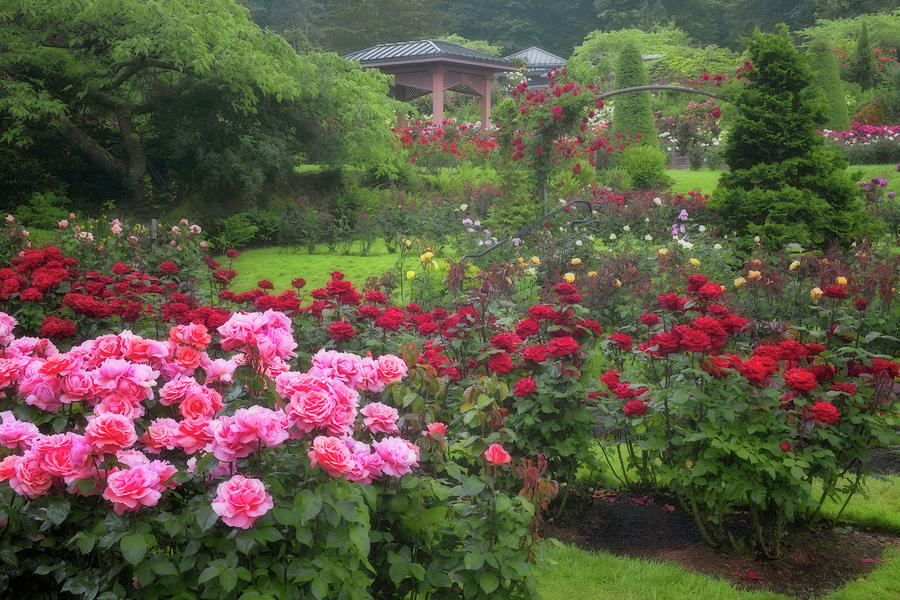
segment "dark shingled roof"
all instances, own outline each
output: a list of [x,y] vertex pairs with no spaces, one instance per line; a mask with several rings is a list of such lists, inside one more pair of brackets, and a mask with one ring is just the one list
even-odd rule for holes
[[412,41],[382,44],[355,52],[345,56],[346,59],[359,62],[365,66],[368,63],[385,63],[395,61],[405,61],[417,59],[436,59],[445,58],[471,62],[485,63],[506,68],[501,70],[514,70],[515,66],[507,60],[482,52],[465,47],[455,43],[442,40],[430,39],[431,40]]

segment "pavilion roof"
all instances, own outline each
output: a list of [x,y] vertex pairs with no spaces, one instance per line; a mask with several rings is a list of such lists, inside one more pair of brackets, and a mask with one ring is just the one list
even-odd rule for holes
[[535,46],[528,48],[507,56],[503,59],[510,60],[520,59],[526,67],[539,66],[561,66],[565,65],[567,61],[563,58]]
[[364,66],[381,66],[391,64],[401,64],[415,62],[436,62],[443,59],[461,63],[491,68],[497,71],[510,71],[516,69],[515,65],[502,58],[462,46],[453,42],[442,40],[431,39],[425,40],[381,44],[346,55],[346,59],[359,62]]

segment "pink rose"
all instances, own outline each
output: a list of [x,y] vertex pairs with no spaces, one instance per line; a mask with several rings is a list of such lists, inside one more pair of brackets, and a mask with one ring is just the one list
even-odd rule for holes
[[375,402],[367,405],[359,411],[364,417],[364,425],[373,433],[378,433],[399,434],[399,430],[397,426],[397,421],[399,417],[397,410],[380,402]]
[[213,437],[210,426],[210,420],[202,419],[186,419],[178,423],[177,432],[173,435],[177,445],[183,449],[185,453],[192,454],[205,448],[208,443],[212,441]]
[[407,373],[407,365],[400,357],[388,354],[380,356],[377,360],[377,364],[380,376],[382,380],[385,384],[389,384],[397,382],[403,379]]
[[170,450],[174,449],[177,445],[176,438],[178,430],[178,424],[174,419],[168,418],[157,418],[147,428],[142,439],[145,446],[145,451],[157,454],[164,448]]
[[15,474],[15,470],[16,464],[20,461],[22,457],[17,455],[11,455],[0,460],[0,481],[9,481]]
[[233,462],[237,459],[247,457],[257,449],[259,441],[257,433],[257,417],[246,409],[238,409],[233,416],[223,416],[210,422],[210,429],[213,435],[212,445],[214,456],[219,460],[225,462]]
[[217,412],[223,408],[221,397],[216,391],[197,385],[197,387],[191,389],[179,405],[179,410],[182,416],[186,419],[194,419],[203,418],[207,420],[211,419]]
[[39,430],[34,424],[26,421],[18,421],[11,411],[5,411],[0,414],[2,421],[0,425],[0,444],[10,449],[14,449],[18,448],[25,449],[30,448],[33,442],[39,435]]
[[15,462],[13,473],[9,480],[10,487],[18,494],[33,499],[45,494],[50,488],[53,482],[53,476],[42,467],[42,459],[40,455],[32,451],[28,451]]
[[359,369],[359,381],[356,386],[359,389],[378,393],[384,390],[385,384],[381,379],[377,361],[367,355],[360,360]]
[[213,511],[220,516],[226,525],[246,529],[250,528],[255,520],[270,510],[274,505],[271,495],[267,493],[262,481],[254,478],[246,478],[240,475],[234,476],[218,485],[216,497],[211,504]]
[[138,440],[135,430],[133,421],[124,416],[113,413],[105,413],[90,419],[85,430],[85,437],[89,444],[99,453],[113,453],[121,449],[129,447]]
[[137,419],[143,417],[144,413],[144,408],[140,403],[136,404],[129,399],[113,394],[103,399],[98,405],[94,407],[94,414],[97,415],[108,413],[112,413],[121,415],[131,420]]
[[352,482],[369,484],[374,480],[380,478],[382,473],[383,461],[377,453],[372,452],[370,447],[367,444],[348,438],[344,441],[351,453],[351,468],[345,475],[346,479]]
[[201,386],[193,377],[181,377],[167,382],[162,387],[159,392],[160,399],[160,403],[167,406],[180,403],[186,396],[190,392]]
[[345,444],[339,437],[317,436],[313,442],[308,454],[313,467],[320,465],[331,475],[337,477],[347,473],[351,468],[351,453]]
[[431,436],[438,436],[436,435],[445,436],[446,434],[446,424],[439,422],[434,422],[427,425],[427,434]]
[[483,454],[489,463],[496,465],[509,463],[511,460],[511,455],[499,444],[494,443],[489,446]]
[[113,503],[113,508],[116,513],[121,515],[125,512],[138,510],[142,506],[156,506],[161,496],[161,492],[158,488],[160,481],[158,474],[147,465],[138,465],[127,469],[115,471],[107,476],[107,487],[103,493],[103,497]]
[[373,442],[372,446],[384,462],[382,469],[384,473],[394,477],[400,477],[411,472],[413,467],[418,467],[419,447],[404,439],[397,437],[390,437],[379,441]]

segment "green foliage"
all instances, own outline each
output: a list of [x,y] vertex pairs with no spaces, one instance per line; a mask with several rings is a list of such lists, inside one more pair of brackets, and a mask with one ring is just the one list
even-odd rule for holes
[[659,186],[667,186],[670,181],[665,172],[667,160],[667,154],[661,149],[648,146],[631,146],[623,152],[618,165],[624,170],[633,186],[638,189],[644,190]]
[[816,124],[821,117],[820,108],[810,84],[811,75],[807,65],[793,46],[786,31],[777,34],[763,35],[758,32],[747,42],[753,69],[746,74],[749,83],[733,97],[738,113],[734,116],[725,152],[731,171],[724,175],[710,202],[710,208],[720,213],[729,227],[743,235],[760,235],[772,248],[792,243],[822,246],[837,240],[846,245],[863,233],[865,218],[859,203],[854,185],[844,172],[846,162],[837,152],[824,150],[822,138],[816,133]]
[[241,248],[251,243],[260,228],[252,222],[250,214],[245,212],[232,215],[228,217],[216,220],[216,228],[219,232],[210,238],[214,248],[221,251],[232,248],[236,249]]
[[865,90],[871,88],[874,83],[874,59],[870,42],[867,25],[863,23],[857,38],[856,51],[852,63],[852,72],[854,80]]
[[27,227],[33,227],[50,230],[57,229],[60,221],[66,219],[69,213],[71,200],[64,196],[58,195],[50,190],[44,193],[35,192],[27,202],[19,207],[15,216]]
[[[641,91],[617,96],[613,101],[613,135],[620,135],[630,140],[639,133],[641,137],[639,144],[654,147],[658,146],[658,133],[653,118],[650,106],[650,91]],[[648,79],[638,47],[634,42],[628,41],[617,58],[615,83],[617,89],[647,85]]]
[[850,127],[850,122],[846,98],[834,54],[826,44],[818,40],[814,40],[809,46],[808,53],[813,73],[813,85],[819,90],[820,98],[824,105],[824,120],[821,124],[821,127],[837,131],[847,131]]
[[452,42],[468,48],[496,56],[501,56],[501,47],[484,40],[469,40],[455,33],[453,34],[439,36],[441,40]]
[[897,48],[900,44],[900,8],[896,8],[890,12],[884,11],[878,12],[872,11],[868,14],[862,14],[853,18],[827,18],[817,20],[815,24],[797,32],[802,39],[810,40],[817,39],[840,51],[853,52],[859,44],[858,36],[865,25],[871,45],[878,47]]

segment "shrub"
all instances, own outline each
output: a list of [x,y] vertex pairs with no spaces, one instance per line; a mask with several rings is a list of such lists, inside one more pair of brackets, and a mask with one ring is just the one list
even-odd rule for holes
[[727,142],[725,156],[731,170],[723,175],[710,203],[710,208],[720,213],[728,226],[743,235],[765,237],[765,243],[775,248],[792,242],[821,247],[835,240],[847,245],[863,233],[866,218],[854,183],[844,171],[847,163],[837,151],[825,149],[823,139],[816,132],[815,124],[821,116],[814,90],[809,87],[811,75],[808,67],[791,43],[786,28],[777,34],[763,35],[757,31],[752,38],[746,40],[750,57],[743,69],[748,82],[734,97],[737,110]]
[[215,249],[222,251],[229,248],[241,248],[251,243],[259,230],[259,227],[253,223],[249,213],[238,213],[225,218],[216,219],[216,228],[218,232],[210,238]]
[[[653,146],[658,146],[658,135],[650,105],[650,91],[642,91],[617,96],[613,102],[614,109],[613,120],[613,135],[631,139],[640,133],[640,139],[637,143]],[[615,82],[618,89],[648,84],[648,78],[639,49],[633,42],[628,42],[618,56]]]
[[51,191],[41,193],[35,192],[28,201],[17,209],[16,215],[26,227],[31,227],[49,230],[57,229],[60,221],[66,219],[69,213],[70,200],[66,197],[58,195]]
[[667,157],[666,153],[658,148],[645,146],[634,146],[625,150],[622,156],[620,165],[629,178],[632,186],[642,190],[658,186],[665,186],[670,181],[665,172]]

